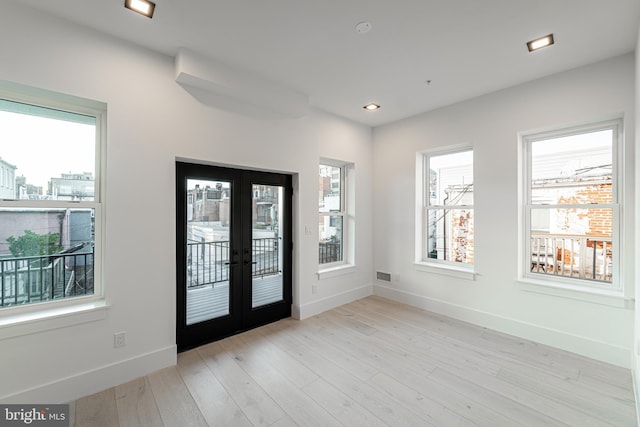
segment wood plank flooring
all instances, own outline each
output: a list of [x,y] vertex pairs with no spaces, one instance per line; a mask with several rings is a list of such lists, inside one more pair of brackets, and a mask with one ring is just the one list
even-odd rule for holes
[[232,426],[539,426],[636,426],[636,415],[630,371],[563,351],[489,330],[377,297],[368,297],[303,321],[287,319],[180,354],[177,365],[74,402],[76,426]]

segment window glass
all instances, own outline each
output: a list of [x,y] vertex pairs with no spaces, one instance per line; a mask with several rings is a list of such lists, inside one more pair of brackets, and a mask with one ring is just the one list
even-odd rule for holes
[[568,133],[562,130],[541,136],[535,135],[524,138],[528,155],[529,173],[526,181],[527,201],[525,209],[526,215],[526,268],[533,277],[544,277],[569,283],[580,281],[609,287],[613,284],[617,254],[617,213],[615,148],[618,126],[616,122],[593,127],[578,128]]
[[3,175],[0,185],[0,298],[0,308],[95,294],[95,250],[96,234],[101,227],[96,222],[96,214],[99,210],[99,194],[96,187],[97,163],[98,115],[84,114],[20,102],[0,98],[0,165]]
[[473,204],[473,151],[464,151],[450,154],[433,156],[429,156],[429,187],[431,192],[429,202],[430,205],[452,205]]
[[613,133],[611,129],[531,142],[531,204],[571,204],[594,203],[611,203],[613,195],[612,179],[613,151],[612,141]]
[[434,153],[425,156],[425,196],[424,194],[422,261],[450,263],[461,265],[472,265],[474,261],[474,220],[473,197],[473,150],[468,150],[440,154]]
[[96,118],[88,116],[35,106],[0,99],[0,161],[9,177],[3,187],[2,199],[59,200],[78,200],[93,201],[95,196],[95,158]]
[[344,195],[344,168],[337,166],[321,164],[319,170],[319,264],[323,265],[335,263],[339,263],[344,261],[344,230],[345,226]]
[[322,212],[340,212],[342,209],[342,202],[341,198],[342,194],[342,168],[333,166],[324,165],[320,165],[320,187],[319,210]]

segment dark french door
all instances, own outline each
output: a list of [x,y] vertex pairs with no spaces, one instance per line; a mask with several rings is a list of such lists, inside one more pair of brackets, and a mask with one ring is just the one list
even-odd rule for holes
[[290,316],[292,296],[291,272],[292,244],[291,231],[292,183],[290,175],[245,170],[180,162],[176,162],[177,272],[177,347],[181,351]]

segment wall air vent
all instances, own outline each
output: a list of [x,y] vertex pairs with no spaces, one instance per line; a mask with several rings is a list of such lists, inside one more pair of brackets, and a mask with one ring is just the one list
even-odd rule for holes
[[389,282],[391,282],[391,274],[389,273],[381,272],[377,272],[376,275],[377,280]]

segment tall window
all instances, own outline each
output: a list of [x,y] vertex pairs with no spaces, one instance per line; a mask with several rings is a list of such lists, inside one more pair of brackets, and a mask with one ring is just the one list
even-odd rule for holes
[[105,111],[103,104],[38,90],[3,83],[0,87],[0,167],[4,172],[0,208],[0,308],[46,302],[96,294],[98,288],[96,281],[99,256],[96,243],[101,233],[100,182],[100,131]]
[[421,258],[422,262],[472,268],[474,261],[474,219],[473,196],[473,151],[468,148],[454,151],[429,153],[424,155],[422,172],[423,192],[422,199]]
[[523,136],[524,169],[525,173],[523,194],[524,208],[524,276],[567,284],[579,284],[611,288],[615,288],[619,253],[619,196],[617,155],[622,125],[619,120],[591,125]]
[[319,262],[320,266],[329,266],[333,264],[340,264],[345,262],[345,241],[347,221],[346,216],[345,187],[346,165],[335,162],[325,161],[325,164],[320,164],[319,169]]

